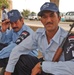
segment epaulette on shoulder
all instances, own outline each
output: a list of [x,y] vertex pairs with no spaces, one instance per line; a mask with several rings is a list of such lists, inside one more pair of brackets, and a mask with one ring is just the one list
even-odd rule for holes
[[63,36],[67,35],[68,32],[64,30],[61,28],[61,32],[62,30],[61,35],[61,36],[65,37]]
[[38,28],[36,31],[36,33],[43,33],[44,29],[45,28]]

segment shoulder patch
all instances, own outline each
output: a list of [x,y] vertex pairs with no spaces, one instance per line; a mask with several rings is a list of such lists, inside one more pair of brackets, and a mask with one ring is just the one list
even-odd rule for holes
[[74,34],[70,34],[68,37],[68,38],[65,43],[64,50],[64,54],[66,62],[67,60],[71,60],[74,59]]
[[69,42],[70,41],[74,41],[74,35],[72,35],[68,37]]

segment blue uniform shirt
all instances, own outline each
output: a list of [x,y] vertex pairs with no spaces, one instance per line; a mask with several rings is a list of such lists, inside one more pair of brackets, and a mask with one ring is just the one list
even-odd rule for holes
[[[59,27],[58,31],[57,32],[54,37],[50,40],[50,44],[48,44],[47,38],[45,33],[45,29],[38,29],[35,34],[31,35],[22,42],[12,50],[12,52],[10,56],[8,64],[6,68],[6,71],[11,72],[13,72],[16,64],[20,56],[20,55],[25,54],[26,54],[31,50],[39,48],[39,49],[42,53],[45,61],[43,61],[42,66],[42,70],[47,73],[51,73],[55,75],[74,75],[74,62],[72,61],[66,61],[64,60],[64,56],[63,52],[60,58],[59,62],[52,62],[53,57],[60,44],[61,44],[63,39],[66,37],[67,33],[67,32],[63,30],[63,29]],[[25,43],[26,42],[28,43]]]
[[[13,31],[13,29],[9,30],[8,30],[5,32],[4,33],[0,32],[0,43],[8,43],[9,45],[1,50],[0,53],[0,59],[6,58],[9,57],[10,54],[12,50],[16,45],[15,43],[14,43],[22,32],[22,31],[26,30],[27,31],[31,34],[34,33],[32,29],[26,25],[23,25],[20,31],[16,32]],[[38,55],[38,50],[31,52],[28,54],[36,56]]]

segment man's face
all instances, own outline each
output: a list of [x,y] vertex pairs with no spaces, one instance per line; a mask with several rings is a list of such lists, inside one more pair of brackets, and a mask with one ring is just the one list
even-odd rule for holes
[[41,21],[43,24],[47,32],[48,31],[52,31],[52,32],[56,29],[58,28],[58,24],[60,20],[60,17],[56,14],[58,13],[50,11],[46,11],[42,13],[44,14],[41,16]]
[[4,10],[3,6],[1,9]]
[[18,20],[15,22],[10,22],[11,24],[12,29],[16,32],[17,32],[21,29],[23,24],[23,20],[21,19],[22,20]]

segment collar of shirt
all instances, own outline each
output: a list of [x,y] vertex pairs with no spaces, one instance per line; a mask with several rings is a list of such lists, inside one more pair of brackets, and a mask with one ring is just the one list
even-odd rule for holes
[[61,33],[61,28],[59,26],[58,30],[55,35],[52,39],[54,41],[58,44],[59,44]]
[[[61,33],[62,31],[60,27],[59,26],[58,30],[55,35],[51,40],[52,40],[58,44],[59,44]],[[42,34],[42,36],[45,36],[45,28]]]

